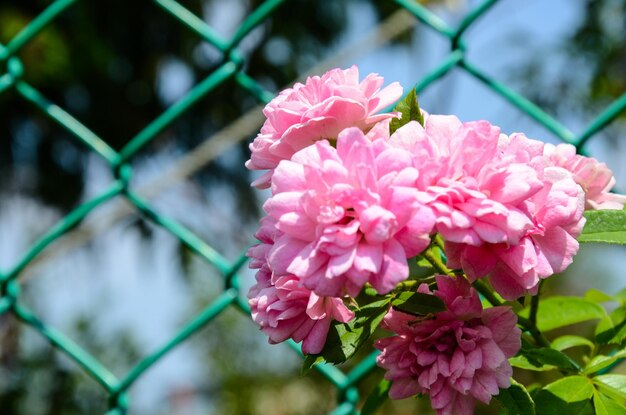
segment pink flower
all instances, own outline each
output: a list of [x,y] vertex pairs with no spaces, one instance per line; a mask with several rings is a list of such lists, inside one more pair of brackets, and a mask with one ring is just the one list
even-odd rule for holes
[[333,319],[344,323],[354,319],[354,313],[345,306],[340,298],[321,297],[302,286],[297,277],[290,275],[277,278],[275,285],[270,284],[266,286],[263,280],[250,290],[249,303],[253,320],[260,325],[262,331],[269,336],[269,342],[273,344],[285,341],[290,338],[297,342],[302,341],[302,352],[306,354],[315,354],[321,352],[325,343],[331,323]]
[[535,293],[540,279],[562,271],[569,265],[578,249],[578,243],[575,238],[580,234],[583,223],[584,194],[570,173],[561,168],[552,166],[544,153],[544,144],[527,138],[522,134],[513,134],[510,138],[500,134],[499,129],[484,121],[462,124],[456,117],[428,115],[423,129],[418,123],[410,123],[396,131],[389,143],[412,152],[414,165],[421,166],[417,187],[431,197],[425,201],[436,215],[436,230],[445,238],[448,266],[463,269],[471,280],[489,275],[494,288],[507,299],[516,298],[526,292]]
[[516,243],[486,243],[478,246],[446,240],[445,250],[449,266],[453,268],[462,268],[471,281],[488,275],[495,290],[506,299],[512,300],[526,293],[536,294],[540,280],[565,270],[571,263],[579,247],[576,237],[581,233],[585,220],[583,216],[584,206],[584,191],[574,180],[571,173],[559,167],[551,167],[543,155],[543,144],[519,134],[504,139],[500,144],[503,161],[511,160],[522,161],[535,168],[542,185],[540,190],[515,205],[533,224]]
[[250,248],[247,255],[251,258],[250,268],[258,269],[256,276],[257,283],[250,288],[248,295],[253,320],[260,325],[262,331],[268,335],[270,343],[278,343],[290,338],[297,342],[302,341],[302,353],[313,354],[319,353],[324,346],[331,323],[333,319],[343,322],[348,322],[354,318],[354,313],[345,306],[341,298],[321,297],[303,287],[298,278],[292,275],[277,276],[268,262],[268,254],[276,238],[282,234],[276,227],[275,221],[271,217],[266,217],[261,220],[261,226],[255,236],[259,239],[260,243]]
[[420,194],[415,185],[419,172],[411,166],[411,155],[402,149],[390,147],[384,138],[371,141],[357,127],[343,130],[338,137],[336,150],[325,139],[296,153],[290,161],[282,161],[275,171],[272,181],[273,196],[265,203],[264,209],[276,222],[277,228],[284,234],[277,239],[269,255],[269,261],[274,269],[301,277],[304,286],[322,296],[338,297],[347,294],[355,297],[368,281],[380,293],[387,293],[408,276],[409,271],[407,259],[416,255],[427,247],[434,219],[431,211],[420,202]]
[[252,170],[270,170],[252,184],[260,188],[269,187],[273,171],[281,160],[289,160],[294,153],[322,139],[335,139],[342,129],[353,126],[366,131],[379,121],[395,117],[396,113],[375,114],[396,101],[402,95],[402,89],[398,83],[394,83],[382,89],[383,79],[376,74],[369,74],[364,80],[359,82],[359,74],[356,65],[346,70],[334,69],[321,76],[309,77],[305,84],[296,83],[293,88],[285,89],[265,107],[264,114],[267,118],[259,134],[250,146],[251,158],[245,165]]
[[254,269],[258,269],[256,276],[257,284],[252,287],[248,294],[249,299],[256,296],[261,289],[271,286],[272,276],[273,272],[268,263],[268,255],[276,239],[281,233],[276,227],[275,221],[270,217],[265,216],[260,220],[261,225],[255,236],[260,242],[249,249],[246,255],[250,258],[249,268]]
[[590,210],[609,209],[615,209],[622,210],[626,201],[626,196],[612,193],[610,191],[616,182],[612,172],[605,163],[600,163],[595,159],[576,154],[576,150],[574,146],[567,144],[552,145],[546,144],[543,152],[551,165],[564,168],[572,173],[575,181],[583,188],[586,198],[586,209]]
[[498,148],[500,129],[485,121],[462,123],[454,116],[428,115],[425,121],[425,128],[414,121],[397,130],[389,139],[392,145],[406,149],[412,153],[414,165],[421,171],[416,185],[429,196],[427,203],[434,211],[436,218],[436,230],[448,241],[476,246],[486,243],[503,243],[516,244],[526,231],[532,227],[532,223],[515,205],[539,190],[542,186],[534,170],[526,164],[501,160]]
[[[436,276],[438,290],[433,293],[443,300],[448,310],[422,319],[391,309],[385,317],[382,326],[396,333],[394,337],[379,339],[374,346],[383,352],[377,357],[377,364],[387,370],[384,378],[393,382],[388,395],[393,399],[400,399],[419,394],[430,394],[431,403],[438,415],[470,415],[474,413],[475,399],[489,404],[492,395],[498,395],[499,389],[509,387],[512,369],[507,359],[515,355],[521,346],[521,331],[516,326],[517,318],[509,307],[494,307],[483,310],[478,295],[465,279]],[[424,283],[418,291],[430,293]]]

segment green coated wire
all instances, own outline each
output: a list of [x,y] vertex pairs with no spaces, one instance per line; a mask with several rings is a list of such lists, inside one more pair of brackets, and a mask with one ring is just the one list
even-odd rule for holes
[[109,189],[73,210],[50,229],[40,239],[34,243],[28,251],[12,270],[0,280],[1,283],[16,277],[33,259],[49,245],[68,232],[87,216],[92,210],[121,193],[125,185],[120,181],[116,181]]
[[475,66],[463,60],[458,64],[465,70],[487,86],[493,91],[500,95],[524,113],[534,119],[541,125],[554,134],[563,141],[570,143],[574,143],[575,137],[572,132],[546,113],[541,108],[505,85],[488,76],[481,70]]
[[174,348],[204,327],[234,302],[238,294],[236,290],[229,289],[225,291],[202,312],[199,314],[163,346],[151,354],[140,361],[123,379],[115,388],[115,393],[124,391],[133,383],[148,369]]
[[611,122],[620,115],[624,113],[626,109],[626,93],[625,93],[612,103],[599,115],[593,120],[587,128],[574,142],[574,143],[578,150],[582,150],[582,148],[590,138],[606,127]]
[[435,14],[415,0],[396,0],[396,3],[415,16],[419,20],[439,33],[451,39],[454,38],[456,31]]
[[21,94],[21,96],[31,103],[51,119],[72,134],[95,152],[101,156],[111,164],[117,163],[118,155],[107,143],[86,127],[71,115],[60,107],[50,101],[46,98],[38,91],[25,82],[21,81],[16,84],[17,91]]
[[42,12],[16,35],[12,39],[7,45],[0,56],[0,61],[3,54],[6,57],[17,54],[17,52],[36,36],[60,14],[76,2],[78,0],[56,0]]
[[95,380],[106,390],[110,393],[115,391],[115,386],[118,382],[116,377],[104,366],[96,359],[62,333],[51,327],[45,324],[29,310],[17,303],[13,308],[14,314],[23,322],[34,329],[49,341],[51,345],[62,351],[79,365]]
[[147,217],[155,223],[167,230],[175,236],[190,249],[216,267],[223,274],[227,274],[231,267],[227,260],[195,234],[177,222],[158,213],[151,207],[151,205],[133,192],[128,192],[127,196],[129,201],[133,204]]
[[173,0],[155,0],[153,1],[168,13],[177,18],[181,23],[218,49],[223,52],[228,49],[228,42],[224,41],[214,30],[201,19],[180,4]]
[[459,43],[461,37],[465,32],[477,19],[481,17],[494,5],[500,1],[498,0],[488,0],[484,1],[472,10],[467,13],[457,28],[452,38],[452,45],[453,49],[456,48]]
[[213,72],[204,80],[198,84],[176,103],[170,107],[141,131],[120,151],[119,159],[117,161],[118,165],[125,162],[143,147],[150,142],[161,132],[177,119],[190,108],[215,88],[233,75],[238,69],[237,65],[231,62],[227,62]]
[[237,46],[242,39],[251,31],[258,26],[272,13],[281,5],[283,4],[285,0],[267,0],[257,7],[240,25],[230,41],[227,49],[230,49]]
[[364,378],[370,374],[376,367],[376,359],[380,352],[376,350],[370,354],[360,362],[348,373],[346,378],[346,382],[351,385],[358,383]]

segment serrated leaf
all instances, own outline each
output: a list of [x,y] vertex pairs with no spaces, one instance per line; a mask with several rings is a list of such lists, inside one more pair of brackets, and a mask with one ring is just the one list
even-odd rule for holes
[[552,348],[556,350],[561,351],[574,347],[581,346],[585,346],[592,350],[593,350],[594,346],[593,342],[585,338],[580,336],[570,335],[565,335],[557,338],[553,340],[551,344]]
[[595,411],[595,415],[626,415],[626,409],[623,404],[619,403],[607,396],[597,391],[594,391],[593,402],[594,407]]
[[[540,301],[537,316],[537,325],[540,330],[547,331],[561,327],[586,321],[597,319],[602,319],[606,314],[603,308],[599,305],[593,302],[577,297],[552,296]],[[529,308],[527,307],[519,313],[524,317],[528,318],[529,314]]]
[[411,121],[416,121],[423,126],[424,124],[424,119],[419,107],[417,96],[415,89],[413,89],[395,106],[394,111],[401,114],[401,119],[393,118],[390,123],[390,134],[393,134],[398,129]]
[[592,210],[583,213],[587,220],[582,232],[578,239],[581,242],[594,242],[614,244],[626,244],[626,210]]
[[353,356],[356,352],[367,340],[371,336],[382,320],[389,308],[390,298],[385,298],[366,305],[355,311],[355,317],[351,322],[347,323],[333,322],[329,331],[325,345],[321,352],[316,355],[311,355],[310,359],[319,359],[320,357],[326,362],[336,364],[341,363]]
[[388,392],[391,386],[391,382],[387,380],[383,379],[379,383],[373,391],[369,395],[361,411],[361,415],[374,415],[379,408],[388,400]]
[[623,306],[616,309],[609,315],[605,315],[603,319],[597,324],[595,332],[596,341],[601,344],[620,344],[626,337],[626,307]]
[[552,366],[560,369],[572,371],[580,371],[583,369],[577,363],[564,353],[554,349],[546,347],[542,347],[540,348],[522,348],[519,353],[520,355],[525,357],[530,364],[539,367],[546,365]]
[[445,305],[440,298],[430,294],[426,294],[415,292],[402,292],[395,298],[391,302],[393,308],[406,313],[418,316],[422,316],[446,310],[445,309]]
[[511,379],[511,386],[506,389],[500,389],[499,394],[495,397],[501,404],[505,410],[506,414],[511,415],[535,415],[535,404],[530,395],[524,386]]
[[626,400],[626,375],[612,374],[607,374],[603,375],[600,375],[593,378],[593,382],[600,387],[604,389],[606,393],[618,398],[623,402]]
[[576,415],[584,413],[591,407],[590,402],[594,392],[594,389],[590,380],[582,376],[570,376],[558,380],[544,387],[537,395],[535,402],[539,415]]

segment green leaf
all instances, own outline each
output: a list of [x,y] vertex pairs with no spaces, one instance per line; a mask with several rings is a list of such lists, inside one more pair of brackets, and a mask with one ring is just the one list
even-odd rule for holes
[[535,405],[530,395],[524,386],[511,379],[511,386],[506,389],[500,389],[499,394],[495,397],[502,405],[508,415],[535,415]]
[[590,403],[594,390],[590,379],[582,376],[570,376],[558,380],[544,387],[537,395],[535,402],[537,408],[537,412],[541,415],[576,415],[585,413],[591,408]]
[[616,300],[621,302],[622,304],[622,305],[626,306],[626,289],[623,289],[619,291],[614,297]]
[[621,404],[597,391],[594,391],[593,399],[593,403],[595,411],[595,415],[626,415],[626,408]]
[[593,378],[594,383],[602,389],[609,395],[618,399],[622,401],[626,400],[626,375],[612,374],[606,374],[604,375],[600,375]]
[[601,303],[610,301],[614,301],[613,297],[601,291],[594,288],[589,290],[584,294],[584,298],[589,301],[591,301],[597,303]]
[[626,244],[626,211],[622,210],[591,210],[584,213],[587,221],[579,238],[579,242],[596,242],[614,244]]
[[400,112],[401,119],[393,118],[390,123],[390,134],[392,134],[398,129],[411,121],[418,121],[423,127],[424,123],[424,119],[419,107],[417,96],[415,89],[412,89],[405,98],[398,102],[393,111]]
[[[596,319],[602,319],[606,314],[603,308],[599,305],[593,302],[577,297],[555,296],[540,300],[537,316],[537,325],[540,330],[547,331],[573,324]],[[519,313],[524,317],[528,318],[529,314],[529,308],[527,307]]]
[[607,368],[611,366],[617,362],[617,361],[626,357],[626,350],[623,350],[612,356],[608,356],[600,355],[596,356],[585,366],[584,371],[585,374],[589,374],[597,372]]
[[605,315],[603,319],[597,324],[595,332],[596,341],[601,344],[620,344],[626,337],[626,307],[623,306],[616,309],[609,315]]
[[509,359],[509,363],[514,367],[527,370],[536,371],[544,371],[557,370],[558,368],[553,365],[542,364],[536,360],[530,360],[524,356],[520,355]]
[[301,368],[301,375],[303,376],[307,374],[315,365],[320,364],[325,362],[324,358],[320,356],[310,355],[306,355]]
[[525,347],[520,350],[520,355],[524,356],[531,365],[540,368],[545,365],[551,366],[565,370],[574,371],[580,371],[583,369],[575,361],[565,354],[557,350],[548,347],[534,348],[527,348]]
[[[308,362],[312,364],[323,361],[336,364],[341,363],[353,356],[356,352],[367,340],[373,333],[380,323],[387,312],[389,307],[390,298],[385,298],[366,305],[355,311],[355,317],[350,323],[341,323],[336,321],[331,325],[325,345],[321,352],[305,359],[305,364]],[[323,360],[319,360],[320,356]]]
[[422,316],[446,310],[445,309],[445,305],[441,299],[433,295],[407,291],[401,293],[391,301],[393,308],[406,313],[418,316]]
[[432,265],[427,259],[420,255],[416,257],[416,263],[418,267],[423,268],[430,270],[433,270],[433,266]]
[[553,340],[551,345],[554,350],[562,351],[574,347],[581,346],[585,346],[592,350],[593,350],[594,346],[593,342],[585,338],[580,336],[570,335],[565,335],[557,338]]
[[388,392],[391,386],[391,382],[387,380],[383,379],[379,383],[376,387],[370,394],[365,402],[363,407],[361,411],[361,415],[374,415],[379,408],[388,400]]

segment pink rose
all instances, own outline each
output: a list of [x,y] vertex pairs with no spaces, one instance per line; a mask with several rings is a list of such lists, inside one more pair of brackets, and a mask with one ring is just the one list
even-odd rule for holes
[[551,165],[564,168],[572,173],[575,181],[581,186],[585,193],[587,210],[613,209],[622,210],[626,201],[626,196],[618,194],[610,193],[610,191],[614,186],[616,181],[611,171],[605,163],[600,163],[595,159],[576,154],[576,150],[574,146],[567,144],[560,144],[556,146],[545,144],[544,153]]
[[486,243],[502,243],[515,244],[533,224],[515,205],[539,190],[542,186],[534,169],[524,164],[502,160],[498,149],[499,129],[485,121],[461,123],[455,116],[427,115],[424,127],[415,122],[411,122],[396,131],[389,140],[391,145],[406,149],[412,154],[414,166],[421,172],[417,182],[418,189],[428,194],[427,203],[433,210],[436,218],[436,230],[448,241],[476,246]]
[[313,354],[319,353],[324,346],[331,323],[333,319],[344,323],[354,319],[354,313],[345,306],[341,298],[321,297],[303,287],[298,278],[292,275],[277,276],[267,260],[269,251],[273,245],[275,239],[281,234],[272,218],[266,217],[261,220],[261,227],[255,236],[261,242],[249,249],[248,255],[251,259],[250,268],[258,269],[256,276],[257,283],[250,288],[248,295],[252,318],[269,338],[270,343],[278,343],[290,338],[297,342],[302,341],[302,353]]
[[583,190],[574,180],[571,172],[559,167],[553,167],[544,156],[542,143],[527,138],[522,134],[515,134],[510,137],[501,137],[500,146],[502,160],[509,162],[521,161],[534,168],[541,185],[540,189],[528,197],[515,203],[515,207],[526,216],[532,225],[516,243],[487,243],[477,246],[447,240],[445,250],[449,266],[453,268],[461,268],[472,281],[488,275],[495,290],[506,299],[512,300],[527,293],[536,294],[540,280],[563,271],[571,264],[579,246],[576,237],[581,233],[585,220],[583,216],[585,200]]
[[259,134],[250,146],[251,158],[245,165],[252,170],[270,170],[252,184],[260,188],[269,187],[273,171],[281,160],[289,160],[294,153],[322,139],[335,139],[342,129],[353,126],[365,131],[380,121],[398,116],[394,113],[375,114],[396,101],[402,94],[402,89],[398,83],[394,83],[382,89],[383,79],[376,74],[369,74],[363,81],[359,81],[359,74],[356,65],[346,70],[334,69],[321,76],[309,77],[305,84],[297,83],[291,88],[284,90],[265,107],[264,114],[267,118]]
[[332,320],[337,320],[344,323],[348,322],[354,318],[354,313],[345,306],[340,298],[321,297],[303,287],[300,281],[294,276],[282,276],[277,279],[275,285],[270,284],[266,286],[261,283],[251,289],[249,303],[253,320],[260,325],[261,329],[269,338],[269,342],[273,344],[285,341],[290,338],[297,342],[302,342],[302,352],[306,354],[315,354],[321,352],[325,343]]
[[380,293],[387,293],[408,276],[409,271],[407,259],[418,254],[427,247],[434,220],[431,210],[420,202],[421,196],[415,185],[419,173],[411,164],[411,155],[402,149],[390,147],[384,138],[369,140],[359,128],[350,128],[339,133],[336,149],[325,139],[296,153],[291,160],[281,161],[272,178],[272,196],[263,207],[283,234],[277,239],[269,255],[269,262],[275,271],[296,275],[302,279],[304,286],[323,296],[339,297],[347,294],[355,297],[368,281]]
[[[419,318],[391,309],[385,317],[382,327],[394,332],[395,336],[378,340],[374,346],[383,352],[377,357],[377,364],[386,370],[385,378],[393,382],[388,395],[393,399],[400,399],[419,394],[429,394],[432,406],[439,415],[473,415],[476,399],[488,404],[493,395],[498,395],[499,389],[509,387],[512,369],[507,359],[516,354],[521,345],[521,330],[516,327],[517,318],[509,307],[494,307],[483,310],[478,295],[466,279],[440,276],[435,277],[438,289],[433,293],[445,303],[447,310],[428,318]],[[424,283],[418,291],[425,293],[431,293]]]

